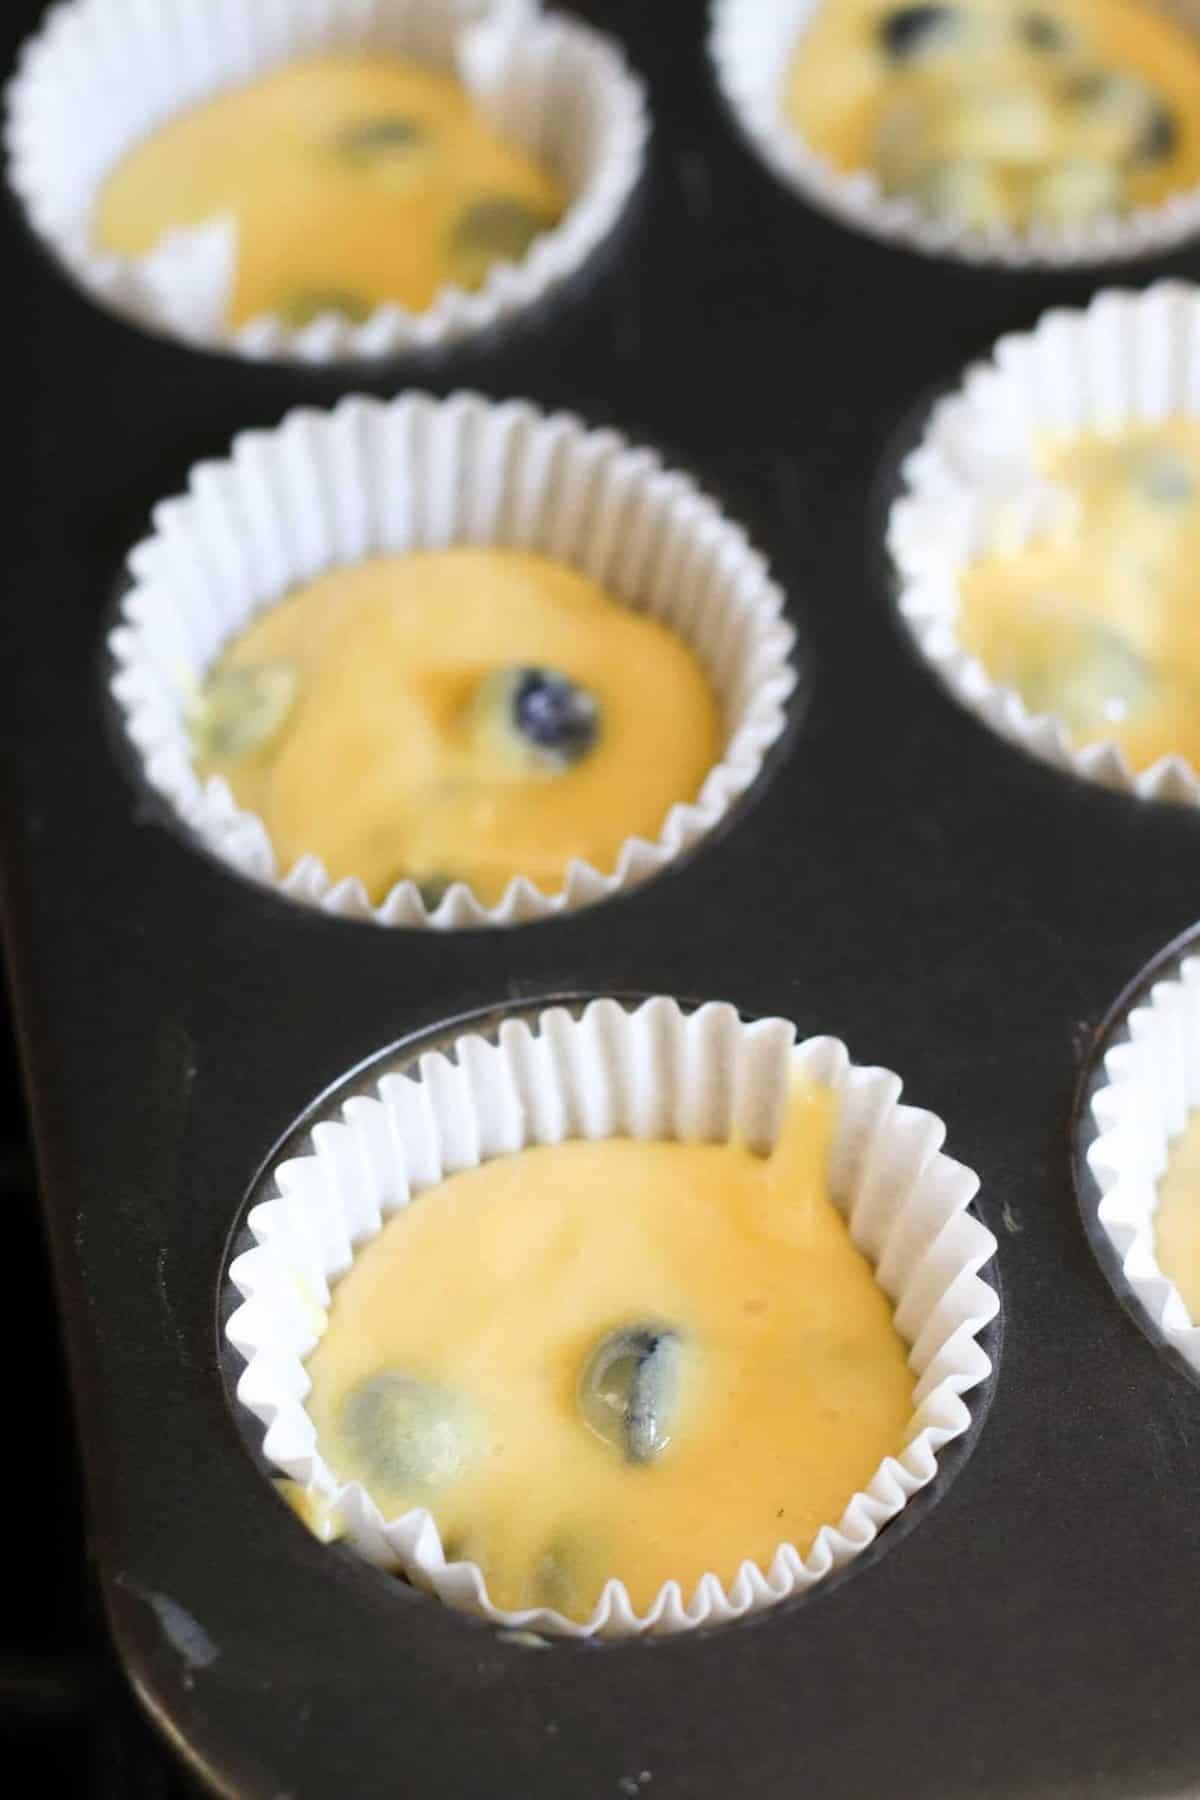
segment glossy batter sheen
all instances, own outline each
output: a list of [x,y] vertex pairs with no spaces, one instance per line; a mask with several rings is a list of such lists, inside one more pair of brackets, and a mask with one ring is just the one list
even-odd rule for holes
[[1200,1321],[1200,1114],[1193,1113],[1185,1130],[1171,1146],[1167,1169],[1159,1185],[1159,1199],[1154,1221],[1157,1260],[1164,1274],[1177,1286],[1192,1321]]
[[[306,1403],[326,1459],[340,1479],[362,1479],[387,1518],[427,1503],[452,1555],[478,1560],[495,1603],[511,1608],[543,1604],[586,1618],[610,1575],[624,1580],[638,1609],[648,1607],[664,1580],[677,1578],[686,1595],[709,1569],[730,1582],[746,1557],[766,1568],[783,1540],[806,1552],[822,1523],[838,1521],[848,1501],[905,1442],[913,1408],[913,1380],[888,1302],[829,1196],[826,1171],[836,1100],[827,1089],[797,1087],[777,1149],[766,1159],[735,1145],[573,1141],[495,1159],[426,1191],[366,1246],[333,1294],[326,1333],[307,1363],[313,1386]],[[576,1394],[593,1345],[616,1327],[645,1318],[670,1321],[686,1335],[685,1375],[672,1440],[655,1463],[633,1466],[583,1422]],[[382,1369],[403,1369],[440,1385],[475,1421],[475,1451],[458,1475],[433,1493],[389,1486],[346,1424],[346,1397]]]
[[1200,46],[1192,35],[1141,0],[954,0],[954,4],[905,6],[883,0],[826,0],[796,50],[787,84],[785,110],[809,143],[840,171],[874,170],[887,193],[908,195],[926,215],[977,228],[1063,226],[1148,205],[1200,181]]
[[[377,902],[403,877],[434,884],[463,879],[487,905],[499,901],[511,876],[524,873],[549,892],[560,888],[573,857],[611,871],[627,837],[656,838],[673,803],[693,801],[722,744],[717,698],[693,652],[668,628],[617,603],[581,573],[540,556],[507,550],[462,548],[377,559],[331,572],[265,613],[231,645],[218,667],[293,671],[297,690],[281,726],[264,746],[240,757],[200,756],[200,772],[224,774],[242,806],[262,816],[283,869],[309,851],[320,855],[332,879],[358,875]],[[549,666],[584,686],[599,704],[599,729],[591,751],[560,771],[529,770],[477,713],[479,687],[497,670],[524,665]]]
[[1200,562],[1200,420],[1180,419],[1110,435],[1089,434],[1042,444],[1038,458],[1044,476],[1074,496],[1061,528],[1010,553],[996,551],[972,563],[962,574],[959,638],[997,681],[1020,690],[1031,711],[1055,713],[1066,721],[1077,746],[1111,738],[1123,746],[1134,769],[1143,770],[1165,754],[1176,751],[1200,767],[1200,610],[1197,606],[1197,572]]
[[519,260],[537,232],[557,222],[565,195],[547,172],[491,129],[456,82],[402,59],[380,54],[342,53],[307,57],[199,105],[162,127],[121,161],[102,189],[94,222],[96,242],[106,250],[133,256],[152,250],[165,231],[232,214],[239,226],[237,280],[228,320],[234,326],[270,312],[297,326],[330,309],[360,320],[385,300],[423,311],[447,283],[476,288],[494,260]]

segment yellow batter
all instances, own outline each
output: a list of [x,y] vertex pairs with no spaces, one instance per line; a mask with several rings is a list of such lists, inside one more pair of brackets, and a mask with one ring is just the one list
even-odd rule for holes
[[1182,418],[1111,434],[1086,434],[1041,443],[1037,457],[1042,474],[1073,496],[1061,526],[1014,551],[994,551],[969,564],[960,577],[959,639],[997,682],[1018,689],[1032,713],[1062,717],[1077,748],[1104,739],[1120,743],[1135,771],[1174,751],[1200,767],[1200,612],[1196,605],[1200,547],[1200,421]]
[[809,143],[840,171],[874,170],[888,194],[908,196],[929,217],[976,228],[1064,226],[1161,202],[1172,193],[1200,182],[1200,43],[1144,0],[955,0],[948,4],[904,5],[891,0],[825,0],[794,54],[784,98],[787,114]]
[[[506,549],[460,549],[380,558],[340,569],[300,589],[256,620],[224,653],[194,713],[193,730],[199,772],[224,775],[240,804],[262,817],[284,870],[305,853],[318,853],[333,880],[358,875],[376,903],[404,876],[426,884],[431,901],[454,879],[465,881],[485,904],[498,903],[511,876],[524,873],[548,892],[560,889],[572,858],[611,871],[627,837],[656,838],[673,804],[692,801],[721,750],[718,700],[693,652],[667,627],[622,605],[576,570],[536,555]],[[546,669],[568,679],[595,719],[590,741],[571,759],[544,755],[511,727],[512,670]]]
[[422,311],[448,283],[475,289],[496,260],[520,261],[534,236],[556,223],[564,208],[564,192],[545,170],[491,129],[455,80],[380,52],[312,55],[199,105],[160,128],[121,161],[102,189],[93,224],[99,248],[133,257],[152,250],[166,231],[232,215],[238,226],[237,280],[227,322],[234,327],[269,312],[298,327],[329,310],[362,321],[383,301]]
[[1157,1260],[1163,1272],[1179,1290],[1191,1319],[1200,1322],[1200,1113],[1193,1113],[1184,1131],[1171,1146],[1167,1169],[1159,1185],[1158,1206],[1154,1221]]
[[[837,1101],[830,1090],[798,1084],[776,1150],[764,1159],[737,1145],[607,1140],[528,1149],[455,1175],[423,1194],[366,1246],[333,1294],[326,1332],[307,1363],[313,1387],[306,1402],[324,1457],[340,1480],[361,1479],[388,1519],[427,1504],[451,1556],[479,1562],[494,1602],[509,1609],[546,1604],[578,1619],[588,1616],[608,1576],[623,1579],[637,1608],[647,1609],[664,1580],[677,1579],[688,1596],[706,1570],[730,1583],[746,1557],[767,1568],[784,1540],[806,1552],[822,1523],[837,1523],[850,1499],[907,1440],[915,1386],[888,1302],[830,1198],[826,1170]],[[624,1439],[601,1436],[587,1417],[587,1373],[609,1333],[648,1322],[677,1336],[672,1401],[660,1411],[655,1454],[631,1461]],[[397,1379],[436,1397],[398,1454],[387,1407],[373,1400]]]

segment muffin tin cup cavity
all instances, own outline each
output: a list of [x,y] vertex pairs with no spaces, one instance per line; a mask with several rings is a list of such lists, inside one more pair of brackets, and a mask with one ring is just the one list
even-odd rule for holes
[[1005,540],[1018,548],[1055,524],[1064,496],[1034,467],[1033,444],[1037,434],[1110,429],[1200,413],[1200,288],[1168,280],[1140,293],[1102,291],[1084,311],[1051,310],[1030,332],[1002,337],[988,361],[971,367],[955,391],[933,408],[921,442],[902,466],[902,491],[888,519],[888,544],[899,579],[899,609],[918,646],[951,692],[1002,737],[1060,770],[1143,799],[1200,804],[1200,776],[1182,755],[1168,754],[1136,773],[1119,745],[1111,740],[1074,748],[1066,722],[1052,715],[1030,713],[1016,689],[997,683],[957,639],[960,571],[1003,524]]
[[[816,206],[862,232],[933,255],[979,264],[1021,268],[1058,268],[1141,257],[1165,251],[1200,232],[1200,189],[1185,189],[1155,206],[1062,227],[1039,226],[1023,232],[998,226],[984,230],[924,216],[908,197],[886,195],[873,170],[842,171],[812,147],[785,114],[784,101],[788,68],[824,0],[713,0],[709,48],[720,88],[749,142],[775,176]],[[1200,31],[1200,12],[1194,0],[1146,0],[1193,32]]]
[[[330,412],[296,411],[277,430],[240,435],[228,461],[197,467],[187,493],[156,508],[153,533],[129,555],[132,584],[109,642],[116,669],[111,685],[146,777],[206,846],[241,874],[329,912],[388,925],[459,927],[521,923],[580,908],[653,876],[710,832],[761,773],[765,756],[782,732],[795,675],[782,595],[746,538],[685,475],[665,471],[656,455],[563,414],[544,415],[522,402],[495,404],[467,393],[440,400],[411,393],[390,403],[352,396]],[[674,805],[654,842],[630,837],[610,871],[573,861],[562,889],[550,895],[519,874],[490,909],[458,881],[430,912],[413,881],[402,880],[375,906],[357,878],[333,883],[314,855],[281,870],[261,819],[239,809],[223,779],[200,780],[193,766],[185,709],[198,684],[227,641],[298,583],[374,555],[455,545],[501,545],[535,551],[576,567],[632,608],[660,619],[692,647],[720,698],[725,752],[708,773],[694,802]]]
[[[276,0],[270,7],[236,0],[67,0],[51,10],[40,33],[26,45],[8,93],[7,140],[11,180],[33,227],[91,296],[146,328],[238,355],[322,364],[440,346],[491,326],[541,298],[582,264],[614,227],[640,175],[648,126],[643,87],[611,40],[571,20],[543,17],[534,0],[501,0],[475,8],[442,0]],[[489,121],[561,179],[571,198],[561,223],[539,237],[519,263],[496,262],[477,293],[448,285],[428,310],[416,313],[385,304],[360,323],[329,313],[297,329],[270,315],[231,330],[224,317],[236,270],[236,229],[228,218],[168,234],[144,257],[122,257],[98,251],[91,239],[91,214],[101,183],[123,156],[173,115],[304,54],[339,48],[372,49],[404,55],[459,77]]]
[[1200,1380],[1200,1325],[1192,1319],[1181,1293],[1157,1263],[1154,1220],[1159,1202],[1158,1184],[1166,1170],[1170,1149],[1200,1102],[1200,955],[1190,954],[1169,965],[1114,1026],[1115,1041],[1103,1056],[1086,1111],[1097,1133],[1084,1158],[1097,1190],[1094,1222],[1114,1253],[1127,1288],[1122,1294],[1151,1338],[1176,1353],[1193,1375]]
[[[972,1418],[963,1397],[988,1377],[991,1366],[977,1336],[998,1310],[997,1292],[978,1274],[995,1253],[995,1239],[969,1210],[978,1178],[940,1152],[945,1127],[934,1115],[899,1104],[901,1081],[888,1071],[853,1066],[843,1045],[828,1037],[796,1044],[794,1026],[776,1018],[745,1024],[728,1004],[708,1004],[689,1014],[661,996],[628,1010],[612,999],[591,1002],[578,1017],[562,1007],[501,1023],[494,1041],[474,1033],[458,1038],[452,1054],[425,1053],[413,1074],[389,1074],[312,1133],[312,1153],[282,1163],[272,1172],[277,1195],[252,1208],[248,1222],[257,1246],[234,1259],[228,1273],[245,1302],[229,1318],[226,1334],[247,1365],[238,1382],[237,1399],[265,1426],[264,1455],[279,1471],[323,1496],[356,1551],[455,1606],[506,1627],[611,1638],[680,1632],[756,1614],[808,1588],[858,1555],[935,1475],[939,1450],[966,1432]],[[303,1364],[320,1338],[331,1286],[388,1218],[445,1176],[523,1147],[578,1137],[726,1141],[732,1135],[765,1152],[778,1137],[791,1081],[799,1075],[830,1086],[840,1098],[829,1172],[833,1196],[889,1298],[918,1383],[907,1443],[808,1545],[782,1543],[767,1570],[745,1560],[729,1588],[709,1573],[690,1595],[668,1581],[641,1617],[620,1581],[610,1580],[586,1624],[543,1609],[507,1612],[492,1606],[478,1565],[445,1560],[436,1524],[426,1509],[386,1521],[359,1484],[337,1485],[303,1405],[309,1382]]]

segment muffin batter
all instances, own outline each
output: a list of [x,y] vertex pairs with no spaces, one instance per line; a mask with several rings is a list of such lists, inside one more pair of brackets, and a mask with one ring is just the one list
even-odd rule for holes
[[264,613],[228,648],[207,682],[191,722],[199,773],[224,775],[240,805],[263,818],[283,870],[307,852],[319,854],[332,880],[357,875],[377,903],[405,876],[422,884],[431,905],[454,879],[465,881],[484,904],[497,904],[512,876],[524,873],[548,892],[560,890],[572,858],[611,871],[627,837],[656,838],[673,804],[691,802],[722,749],[718,699],[691,650],[669,628],[620,604],[576,570],[536,555],[506,549],[458,549],[385,557],[332,571]]
[[785,111],[811,146],[842,172],[874,170],[886,194],[908,196],[926,216],[978,229],[1069,225],[1154,204],[1200,181],[1200,45],[1190,33],[1141,0],[951,0],[945,4],[897,4],[892,0],[825,0],[797,48],[787,80]]
[[447,284],[478,288],[494,261],[520,261],[535,236],[557,222],[565,195],[548,173],[491,129],[456,81],[401,58],[381,54],[343,53],[309,56],[201,104],[164,125],[121,161],[101,191],[93,228],[98,248],[128,256],[145,254],[170,230],[230,215],[238,225],[237,279],[227,322],[235,327],[266,313],[297,327],[331,311],[361,322],[384,301],[423,311]]
[[1157,1260],[1163,1272],[1179,1290],[1191,1319],[1200,1322],[1200,1113],[1193,1113],[1184,1131],[1171,1146],[1167,1169],[1159,1185],[1159,1200],[1154,1222]]
[[996,682],[1018,689],[1032,714],[1052,713],[1064,720],[1077,747],[1104,740],[1119,742],[1136,772],[1175,751],[1200,768],[1200,614],[1196,602],[1196,572],[1200,564],[1200,421],[1182,418],[1111,434],[1086,434],[1042,444],[1038,458],[1042,474],[1072,497],[1061,527],[1011,552],[992,551],[963,570],[958,637]]
[[313,1386],[306,1402],[324,1457],[341,1481],[363,1481],[387,1519],[427,1505],[437,1520],[449,1558],[479,1562],[493,1602],[506,1608],[545,1605],[586,1619],[610,1576],[622,1579],[640,1611],[672,1577],[688,1596],[706,1570],[731,1583],[746,1557],[767,1568],[784,1540],[807,1552],[821,1524],[838,1522],[849,1500],[906,1441],[915,1385],[888,1301],[830,1198],[826,1171],[837,1099],[828,1089],[797,1085],[776,1150],[765,1159],[736,1144],[575,1140],[501,1157],[451,1177],[396,1215],[362,1251],[333,1293],[326,1332],[307,1363]]

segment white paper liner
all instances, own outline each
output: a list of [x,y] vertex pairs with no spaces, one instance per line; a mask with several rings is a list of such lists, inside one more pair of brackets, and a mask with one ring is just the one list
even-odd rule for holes
[[[612,41],[576,22],[542,16],[530,0],[202,0],[62,0],[24,48],[8,92],[7,142],[11,181],[36,231],[89,294],[145,327],[242,355],[324,363],[442,345],[495,323],[538,300],[582,263],[612,229],[639,177],[648,129],[644,90]],[[236,270],[236,227],[227,219],[167,235],[149,255],[129,259],[97,250],[90,221],[101,183],[123,155],[173,114],[306,52],[344,47],[376,48],[410,56],[461,78],[492,123],[561,178],[571,199],[561,223],[537,239],[520,263],[494,265],[478,293],[449,285],[421,314],[383,305],[360,325],[331,314],[297,330],[268,315],[231,330],[224,317]]]
[[1130,1011],[1126,1023],[1128,1038],[1107,1051],[1103,1066],[1105,1081],[1094,1093],[1090,1108],[1098,1133],[1086,1156],[1100,1191],[1097,1218],[1119,1256],[1124,1275],[1149,1320],[1165,1340],[1200,1375],[1200,1326],[1191,1318],[1181,1293],[1157,1263],[1154,1224],[1159,1198],[1158,1183],[1165,1172],[1171,1146],[1187,1126],[1190,1114],[1200,1105],[1200,955],[1184,958],[1175,973],[1155,983],[1146,997]]
[[996,682],[957,639],[960,573],[970,558],[995,541],[998,529],[1014,550],[1052,525],[1067,496],[1039,477],[1033,459],[1034,438],[1041,433],[1109,429],[1200,413],[1200,289],[1181,282],[1162,282],[1140,293],[1102,291],[1084,311],[1053,310],[1030,332],[1002,337],[988,362],[970,367],[958,389],[934,408],[921,443],[902,465],[903,492],[891,511],[887,537],[900,582],[899,609],[921,650],[953,693],[1001,736],[1061,770],[1139,798],[1200,804],[1200,778],[1183,756],[1169,753],[1138,774],[1114,740],[1073,748],[1067,723],[1051,715],[1031,714],[1015,689]]
[[[1200,189],[1184,189],[1157,205],[1068,227],[1037,226],[1021,232],[1014,229],[966,227],[953,221],[932,221],[908,198],[885,195],[873,170],[840,171],[810,145],[784,109],[786,77],[793,55],[824,0],[713,0],[710,51],[719,84],[746,137],[773,173],[815,205],[861,231],[885,240],[899,241],[927,254],[1016,268],[1061,267],[1146,256],[1179,244],[1200,230]],[[1191,30],[1200,33],[1200,0],[1144,0]]]
[[[111,683],[147,780],[209,848],[245,876],[330,912],[391,925],[454,927],[522,923],[604,899],[655,874],[712,830],[758,775],[785,723],[794,633],[783,617],[783,597],[743,533],[685,476],[664,470],[657,456],[564,414],[544,415],[523,402],[494,403],[464,392],[443,401],[412,393],[390,403],[352,396],[330,412],[297,409],[277,430],[240,435],[229,460],[195,469],[187,493],[156,508],[153,533],[128,558],[133,582],[109,642],[117,670]],[[519,874],[491,909],[457,882],[431,915],[412,881],[400,881],[378,907],[355,878],[333,883],[316,855],[280,870],[263,821],[238,807],[224,779],[200,781],[193,766],[185,716],[189,698],[226,642],[295,585],[372,555],[460,545],[498,544],[536,551],[575,566],[615,596],[673,628],[694,650],[721,700],[726,744],[694,802],[673,806],[654,842],[631,836],[609,872],[573,861],[561,890],[550,895]]]
[[[971,1171],[940,1153],[945,1127],[934,1115],[900,1104],[901,1080],[885,1070],[855,1067],[838,1040],[818,1037],[796,1046],[794,1026],[778,1018],[745,1025],[731,1006],[711,1003],[687,1015],[670,999],[656,998],[629,1012],[612,1000],[593,1001],[577,1019],[561,1007],[501,1024],[496,1043],[474,1034],[456,1040],[454,1060],[441,1052],[421,1056],[416,1075],[389,1074],[377,1082],[377,1098],[355,1097],[342,1107],[341,1121],[315,1127],[312,1154],[282,1163],[273,1173],[279,1196],[254,1207],[248,1221],[257,1246],[234,1260],[229,1274],[245,1301],[228,1320],[227,1336],[246,1361],[237,1397],[266,1428],[263,1449],[271,1464],[327,1500],[355,1548],[374,1564],[400,1571],[447,1602],[507,1627],[609,1637],[676,1632],[740,1618],[803,1591],[862,1551],[936,1473],[938,1451],[970,1426],[964,1395],[986,1378],[991,1366],[977,1335],[998,1309],[997,1293],[978,1273],[996,1252],[995,1238],[967,1209],[979,1183]],[[510,1612],[491,1605],[477,1564],[445,1562],[435,1521],[424,1508],[386,1522],[359,1483],[340,1485],[324,1460],[304,1403],[310,1384],[303,1364],[321,1336],[331,1286],[392,1214],[447,1175],[526,1145],[615,1136],[725,1141],[734,1132],[765,1152],[776,1140],[796,1075],[833,1087],[840,1100],[829,1169],[832,1193],[891,1301],[917,1382],[907,1443],[808,1545],[781,1544],[767,1571],[746,1559],[729,1589],[711,1572],[689,1594],[667,1581],[646,1614],[638,1616],[622,1583],[611,1579],[586,1624],[541,1608]]]

